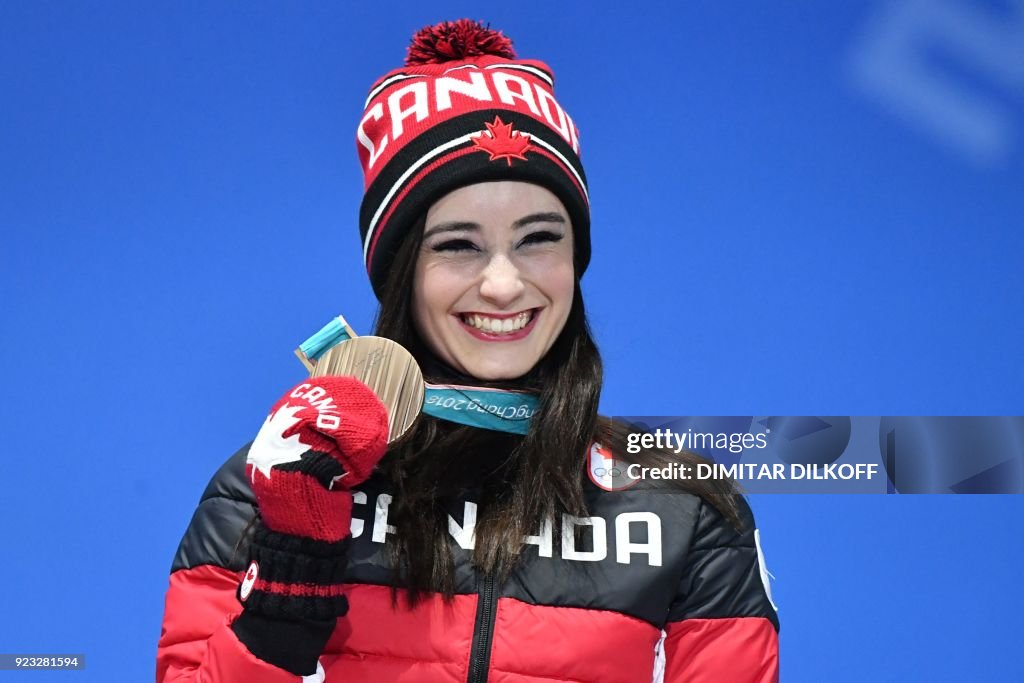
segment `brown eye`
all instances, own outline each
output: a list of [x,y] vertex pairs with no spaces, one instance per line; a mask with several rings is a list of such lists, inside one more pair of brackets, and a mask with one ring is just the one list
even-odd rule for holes
[[562,240],[563,236],[564,235],[548,231],[537,231],[526,236],[520,241],[519,245],[521,246],[533,244],[552,243],[556,243]]
[[470,251],[477,250],[477,246],[472,241],[464,239],[454,239],[438,243],[431,248],[433,252],[451,252]]

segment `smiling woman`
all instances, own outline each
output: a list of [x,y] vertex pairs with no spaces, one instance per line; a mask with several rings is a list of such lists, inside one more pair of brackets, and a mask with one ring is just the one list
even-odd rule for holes
[[543,187],[513,180],[474,184],[453,191],[436,202],[427,212],[422,245],[416,264],[413,289],[415,322],[428,347],[438,358],[463,374],[486,380],[513,379],[526,374],[548,352],[565,325],[571,307],[575,283],[571,226],[566,210],[555,195]]
[[552,72],[543,62],[518,60],[502,34],[466,20],[426,28],[415,37],[405,65],[373,85],[356,135],[367,187],[359,217],[367,270],[380,304],[375,333],[409,349],[432,388],[475,406],[525,406],[484,425],[440,413],[422,414],[403,437],[389,444],[387,410],[367,386],[352,377],[313,377],[280,398],[254,442],[229,460],[210,484],[175,557],[158,654],[159,682],[299,681],[450,682],[768,682],[778,680],[778,628],[750,510],[730,480],[673,481],[617,487],[588,475],[587,462],[663,467],[706,462],[693,454],[627,450],[627,427],[598,415],[603,365],[587,323],[580,281],[590,259],[590,212],[575,125],[554,98]]

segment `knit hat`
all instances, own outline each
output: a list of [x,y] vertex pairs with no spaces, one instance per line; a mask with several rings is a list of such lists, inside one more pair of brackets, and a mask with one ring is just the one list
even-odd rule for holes
[[413,37],[404,66],[383,76],[371,87],[357,132],[357,147],[365,181],[365,193],[359,213],[365,265],[378,298],[397,249],[408,230],[439,198],[460,187],[485,181],[516,180],[538,184],[552,191],[566,207],[573,225],[576,269],[581,276],[590,258],[589,207],[586,179],[579,157],[579,133],[570,117],[554,98],[551,68],[539,61],[517,59],[509,38],[475,21],[464,19],[424,28]]

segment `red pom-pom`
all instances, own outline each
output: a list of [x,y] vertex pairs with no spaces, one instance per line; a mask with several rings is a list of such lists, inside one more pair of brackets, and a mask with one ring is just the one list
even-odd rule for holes
[[423,28],[415,34],[409,47],[405,62],[405,66],[414,66],[458,61],[485,55],[492,55],[510,59],[517,58],[511,40],[498,31],[491,29],[480,22],[467,19],[462,19],[452,22],[445,22]]

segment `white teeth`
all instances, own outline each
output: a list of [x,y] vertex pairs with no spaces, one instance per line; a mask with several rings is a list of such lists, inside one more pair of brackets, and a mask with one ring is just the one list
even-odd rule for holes
[[463,322],[482,331],[494,334],[504,334],[519,330],[526,326],[531,320],[531,312],[527,311],[519,314],[511,318],[502,318],[502,319],[486,317],[476,314],[462,316]]

